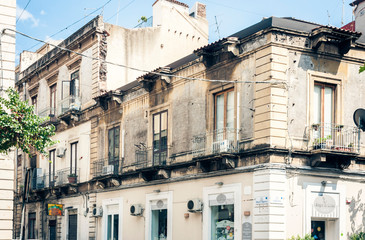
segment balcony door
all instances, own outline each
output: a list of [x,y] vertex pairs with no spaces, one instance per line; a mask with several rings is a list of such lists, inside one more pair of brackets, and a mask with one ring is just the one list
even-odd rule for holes
[[229,138],[230,133],[233,132],[234,128],[234,89],[228,89],[228,90],[215,94],[215,99],[214,132],[214,140],[215,142],[224,140]]
[[153,165],[164,165],[166,164],[167,156],[167,146],[168,138],[167,140],[168,128],[168,111],[164,111],[153,115]]
[[56,150],[51,150],[49,153],[49,186],[51,187],[55,185],[56,176],[55,173],[55,154]]
[[335,112],[335,108],[334,104],[335,100],[335,86],[327,84],[319,83],[315,83],[314,88],[314,100],[313,104],[314,104],[313,108],[314,112],[314,124],[319,124],[321,127],[317,134],[316,138],[326,138],[331,135],[332,129],[334,128],[335,118],[334,120]]
[[114,165],[113,170],[115,174],[118,173],[119,167],[119,152],[120,140],[119,142],[120,136],[120,127],[115,127],[111,129],[109,129],[108,134],[108,165]]

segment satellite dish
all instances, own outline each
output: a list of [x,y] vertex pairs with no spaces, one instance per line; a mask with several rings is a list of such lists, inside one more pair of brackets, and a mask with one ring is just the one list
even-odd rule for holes
[[353,115],[353,119],[357,127],[359,128],[363,131],[365,131],[365,109],[360,108],[356,110]]

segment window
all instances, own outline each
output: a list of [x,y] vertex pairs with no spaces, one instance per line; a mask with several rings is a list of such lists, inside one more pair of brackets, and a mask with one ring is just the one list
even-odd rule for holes
[[76,177],[77,175],[77,150],[78,142],[75,142],[71,144],[70,155],[71,153],[70,160],[70,174],[75,174]]
[[31,99],[31,103],[34,108],[34,114],[37,114],[38,113],[37,102],[37,96],[33,96]]
[[241,239],[242,235],[240,214],[241,210],[241,184],[232,184],[230,185],[225,185],[221,187],[207,187],[203,189],[204,202],[203,221],[203,240],[237,239]]
[[324,240],[325,238],[325,221],[311,221],[311,235],[314,239],[319,240]]
[[49,153],[49,187],[54,186],[56,177],[55,174],[55,154],[56,150],[51,150]]
[[151,239],[156,240],[165,240],[167,237],[167,209],[155,209],[157,210],[152,210],[151,215]]
[[171,240],[172,238],[172,192],[171,191],[167,192],[161,192],[158,194],[146,194],[146,220],[145,239],[150,240]]
[[228,89],[228,90],[218,93],[214,96],[215,100],[215,104],[214,127],[214,142],[221,141],[233,136],[229,136],[228,137],[229,133],[233,133],[234,125],[234,93],[233,89]]
[[70,86],[70,90],[69,95],[72,96],[78,97],[79,95],[79,71],[77,71],[71,74]]
[[113,165],[114,167],[114,173],[118,173],[119,165],[119,149],[120,141],[119,143],[120,135],[120,128],[118,127],[114,127],[108,131],[108,165]]
[[316,82],[314,85],[314,102],[313,100],[314,106],[314,124],[321,124],[321,131],[317,133],[321,135],[316,137],[326,137],[331,135],[331,130],[335,121],[335,115],[334,111],[335,107],[334,105],[335,99],[335,86],[327,84],[319,83]]
[[36,219],[36,213],[29,213],[28,216],[28,239],[36,239],[35,231]]
[[68,239],[71,240],[77,240],[77,210],[73,210],[69,212],[68,221]]
[[118,214],[119,206],[117,205],[110,205],[108,206],[107,207],[108,211],[107,220],[107,240],[118,240],[119,238],[119,212]]
[[56,84],[55,84],[50,87],[50,114],[51,116],[55,116],[56,110]]
[[168,131],[168,115],[167,111],[164,111],[153,115],[153,165],[164,165],[166,164],[167,154],[167,145],[168,141],[167,137]]

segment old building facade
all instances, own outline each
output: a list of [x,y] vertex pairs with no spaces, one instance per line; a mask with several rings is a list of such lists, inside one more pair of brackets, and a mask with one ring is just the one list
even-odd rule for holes
[[[364,231],[363,201],[364,175],[364,135],[356,126],[353,120],[354,111],[365,104],[363,75],[357,72],[365,60],[365,43],[361,37],[360,28],[355,32],[294,19],[271,17],[228,37],[207,45],[197,47],[194,52],[178,59],[147,66],[151,71],[137,75],[127,72],[117,76],[104,68],[108,61],[115,63],[117,58],[107,57],[112,48],[107,40],[118,38],[109,30],[116,27],[107,25],[95,31],[88,31],[88,24],[76,35],[81,39],[60,43],[84,53],[81,57],[73,52],[56,50],[23,71],[17,86],[31,98],[37,96],[37,103],[48,102],[49,123],[56,124],[58,145],[49,149],[49,159],[37,157],[33,183],[27,204],[28,227],[33,226],[40,239],[235,239],[286,239],[294,235],[310,233],[321,239],[347,239],[353,232]],[[67,110],[63,111],[63,94],[76,96],[79,91],[83,96],[80,104],[75,100],[66,100]],[[195,19],[204,16],[204,6],[197,4],[190,15]],[[128,72],[125,66],[139,68],[133,60],[113,65]],[[59,204],[62,216],[50,216],[49,210],[54,206],[48,204]],[[181,2],[159,0],[154,6],[164,3],[186,8]],[[53,83],[61,84],[65,79],[69,79],[65,87],[53,89]],[[360,10],[365,1],[354,1]],[[104,50],[104,41],[108,42],[106,56]],[[32,69],[43,69],[33,74]],[[98,20],[93,20],[90,26],[94,26]],[[107,61],[95,61],[97,57]]]

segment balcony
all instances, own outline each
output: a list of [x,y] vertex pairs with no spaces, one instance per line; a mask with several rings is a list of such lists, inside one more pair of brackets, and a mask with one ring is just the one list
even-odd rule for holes
[[48,107],[38,110],[38,116],[42,118],[49,117],[51,118],[55,117],[55,110],[56,110],[55,108]]
[[80,183],[79,174],[79,169],[80,168],[76,169],[76,175],[74,168],[72,171],[73,174],[70,174],[71,169],[70,168],[66,168],[64,169],[59,170],[54,174],[52,173],[40,174],[33,176],[31,182],[31,188],[34,190],[39,190],[47,188],[54,187],[66,186],[70,184],[75,184]]
[[170,164],[170,159],[168,153],[170,152],[171,148],[169,145],[165,151],[153,151],[153,148],[141,149],[136,150],[135,153],[135,159],[136,159],[135,163],[136,169],[150,168],[151,167],[165,166]]
[[71,95],[69,95],[60,101],[58,105],[58,115],[62,115],[68,112],[76,111],[80,111],[81,109],[81,98],[77,96]]
[[117,158],[111,159],[106,158],[108,159],[103,159],[95,161],[91,164],[93,164],[93,176],[94,178],[99,177],[114,175],[119,175],[122,166],[122,162],[121,159]]
[[345,152],[358,153],[358,139],[359,133],[357,128],[348,126],[340,125],[335,125],[322,123],[320,124],[312,124],[310,131],[310,148],[313,150],[321,150],[334,151]]
[[238,153],[238,148],[237,141],[239,130],[231,128],[223,128],[225,129],[220,129],[204,134],[194,136],[192,142],[192,152],[194,158],[207,156],[212,155],[227,154]]

